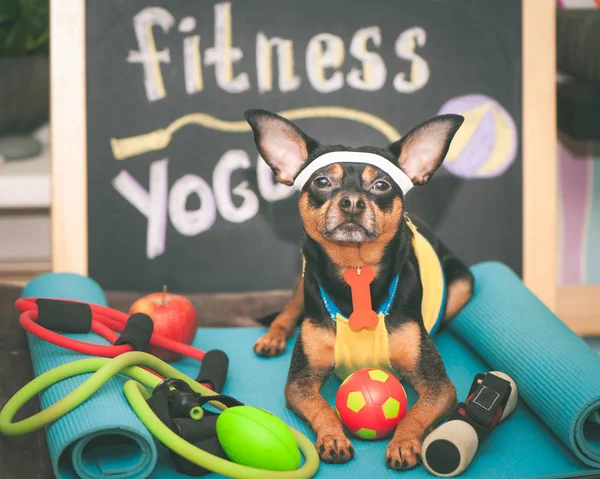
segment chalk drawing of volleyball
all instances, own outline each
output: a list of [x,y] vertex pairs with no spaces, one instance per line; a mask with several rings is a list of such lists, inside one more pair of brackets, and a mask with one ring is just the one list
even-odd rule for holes
[[464,178],[489,178],[496,177],[504,173],[516,159],[518,136],[515,123],[508,111],[494,99],[485,95],[471,94],[450,99],[440,109],[439,114],[447,114],[451,113],[463,115],[465,120],[455,137],[443,164],[445,168],[455,175]]

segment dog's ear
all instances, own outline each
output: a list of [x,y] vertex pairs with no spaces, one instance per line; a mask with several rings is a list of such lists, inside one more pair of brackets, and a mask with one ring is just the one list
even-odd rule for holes
[[295,178],[306,164],[309,154],[319,144],[309,137],[288,120],[276,114],[263,110],[248,110],[243,114],[250,125],[254,134],[254,139],[258,150],[261,156],[274,172],[278,182],[287,185],[292,185]]
[[423,185],[427,183],[442,163],[449,149],[453,137],[464,121],[464,116],[448,114],[435,117],[414,128],[401,139],[389,145],[388,149],[396,156],[399,166],[409,177],[414,185]]

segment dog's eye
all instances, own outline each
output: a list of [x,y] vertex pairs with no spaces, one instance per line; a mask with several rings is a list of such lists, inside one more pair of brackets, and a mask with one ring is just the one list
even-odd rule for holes
[[316,187],[322,189],[326,188],[331,186],[331,184],[327,178],[323,177],[318,177],[313,182]]
[[385,181],[381,180],[379,180],[374,184],[373,188],[378,191],[383,192],[389,190],[391,187],[389,183]]

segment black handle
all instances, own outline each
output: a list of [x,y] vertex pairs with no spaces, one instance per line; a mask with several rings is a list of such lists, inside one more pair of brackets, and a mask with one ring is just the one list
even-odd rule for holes
[[225,352],[214,349],[206,352],[196,381],[200,383],[208,383],[215,392],[221,392],[226,382],[229,360]]
[[123,331],[114,344],[116,346],[123,344],[129,344],[133,346],[136,351],[147,351],[153,333],[154,323],[150,316],[149,316],[144,313],[135,313],[130,315],[126,323]]
[[169,408],[169,413],[172,418],[191,418],[190,414],[192,409],[201,405],[196,394],[175,389],[170,391]]
[[38,307],[38,316],[37,323],[41,326],[53,331],[67,333],[87,333],[91,331],[92,315],[91,306],[87,303],[82,303],[55,299],[39,298],[35,301]]
[[[170,453],[171,460],[176,471],[187,476],[199,477],[210,473],[213,471],[197,465],[180,456],[172,450]],[[195,446],[210,454],[228,460],[227,456],[223,450],[217,437],[215,436],[194,443]]]
[[217,437],[216,428],[216,422],[218,418],[218,414],[213,416],[206,416],[199,420],[183,418],[176,418],[172,421],[175,432],[182,438],[191,443],[195,443],[213,437]]

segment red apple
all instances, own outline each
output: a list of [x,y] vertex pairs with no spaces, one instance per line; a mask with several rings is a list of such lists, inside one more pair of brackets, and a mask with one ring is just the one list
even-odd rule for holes
[[[183,296],[167,293],[166,291],[149,294],[135,301],[130,308],[129,314],[140,312],[146,314],[151,317],[154,323],[154,333],[190,345],[195,336],[198,325],[197,313],[191,302]],[[165,361],[174,361],[180,359],[180,354],[151,345],[148,352]]]

